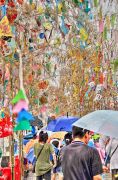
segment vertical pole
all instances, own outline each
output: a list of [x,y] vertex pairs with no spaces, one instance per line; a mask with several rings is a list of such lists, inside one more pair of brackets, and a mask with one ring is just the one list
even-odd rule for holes
[[23,134],[21,130],[19,133],[19,157],[20,161],[21,173],[20,180],[22,180],[22,176],[24,175],[23,170],[23,147],[22,142]]
[[[11,168],[12,176],[12,180],[15,180],[14,164],[14,131],[13,133],[10,137],[9,139],[11,142],[10,141],[11,149],[10,147],[11,154],[10,152],[11,156],[10,158],[11,162]],[[13,99],[13,82],[12,69],[12,62],[10,62],[10,76],[11,90],[11,96]],[[12,125],[14,129],[14,118],[12,115]]]

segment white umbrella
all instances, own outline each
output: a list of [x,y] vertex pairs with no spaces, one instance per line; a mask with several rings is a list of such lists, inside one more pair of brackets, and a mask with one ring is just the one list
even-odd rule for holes
[[90,130],[94,132],[109,136],[118,138],[118,111],[108,110],[99,110],[95,111],[84,116],[74,123],[72,124],[75,126]]

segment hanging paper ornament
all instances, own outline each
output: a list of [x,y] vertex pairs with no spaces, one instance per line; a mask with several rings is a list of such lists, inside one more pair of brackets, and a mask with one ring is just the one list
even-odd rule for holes
[[42,104],[46,104],[48,102],[47,97],[43,96],[39,99],[41,103]]
[[19,55],[16,51],[16,53],[14,53],[14,59],[19,60]]
[[73,1],[77,6],[79,3],[79,1],[77,0],[73,0]]
[[118,59],[115,59],[113,63],[114,65],[114,71],[117,71],[118,67]]
[[103,73],[101,73],[99,79],[99,83],[102,84],[103,84],[104,80]]
[[47,108],[46,106],[42,106],[40,109],[41,114],[42,113],[46,112]]
[[99,32],[102,33],[104,29],[104,22],[105,21],[101,20],[99,22]]
[[91,9],[90,8],[90,4],[88,0],[86,0],[85,3],[85,8],[84,10],[87,14]]
[[34,119],[34,118],[31,113],[30,114],[27,110],[23,109],[18,113],[17,122],[21,122],[22,120],[33,121]]
[[12,122],[11,122],[9,117],[4,117],[6,118],[1,119],[0,124],[0,138],[2,138],[12,135]]
[[114,14],[112,15],[111,16],[111,26],[114,27],[116,18],[116,15]]
[[9,25],[9,22],[7,16],[4,16],[0,22],[0,37],[5,37],[3,36],[8,37],[12,37],[12,34],[11,29]]
[[39,16],[38,18],[36,18],[37,25],[40,27],[41,25],[41,21]]
[[84,28],[80,28],[80,36],[82,40],[86,41],[88,38],[88,34]]
[[64,33],[64,35],[68,34],[69,30],[69,28],[65,25],[64,18],[65,17],[61,16],[61,23],[60,28],[63,33]]
[[2,19],[5,15],[6,17],[6,6],[4,5],[2,6],[0,6],[0,19]]
[[43,14],[45,11],[43,7],[41,6],[38,7],[38,12],[39,14]]
[[21,100],[25,100],[26,99],[26,95],[24,94],[23,90],[19,90],[15,97],[13,98],[12,103],[12,104],[16,104],[17,102]]
[[17,2],[21,5],[22,5],[24,0],[17,0]]
[[109,30],[110,28],[110,17],[108,16],[106,16],[106,26]]
[[20,131],[27,130],[31,130],[32,129],[30,124],[29,121],[23,120],[19,123],[17,123],[19,124],[15,126],[14,131]]
[[50,22],[47,22],[43,23],[43,26],[45,29],[50,31],[52,28],[52,24]]
[[61,2],[58,4],[58,12],[59,14],[62,13],[63,5]]
[[59,108],[58,105],[55,109],[56,114],[60,113],[59,112]]
[[12,113],[18,113],[23,109],[28,110],[28,105],[26,101],[22,100],[21,100],[14,106],[12,111],[14,112]]
[[94,6],[97,7],[98,7],[98,0],[94,0]]
[[5,4],[5,0],[0,0],[0,6],[3,6]]
[[40,39],[44,39],[45,38],[45,34],[44,33],[40,33],[39,35]]
[[[14,22],[17,17],[17,11],[15,7],[16,6],[10,6],[13,8],[8,7],[7,11],[7,15],[8,19],[11,24],[14,23]],[[12,3],[12,5],[13,5],[13,4]]]
[[103,32],[103,36],[104,40],[107,40],[107,27],[105,27]]
[[39,86],[39,89],[46,89],[48,86],[48,82],[46,81],[41,81],[38,86]]
[[32,4],[33,2],[33,0],[29,0],[29,3]]

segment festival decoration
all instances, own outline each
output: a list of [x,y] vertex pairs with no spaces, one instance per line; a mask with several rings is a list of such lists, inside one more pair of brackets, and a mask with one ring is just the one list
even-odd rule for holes
[[[5,90],[2,94],[4,98],[2,98],[6,105],[10,103],[12,98],[10,91],[13,91],[15,95],[20,88],[24,93],[24,97],[18,98],[11,103],[14,105],[20,104],[19,100],[23,101],[28,98],[29,102],[29,110],[32,111],[33,109],[37,112],[37,116],[40,113],[45,116],[49,113],[64,114],[69,111],[73,115],[83,115],[90,111],[97,109],[110,108],[112,103],[114,109],[118,108],[115,102],[117,99],[117,67],[117,62],[116,60],[118,56],[117,51],[114,47],[117,47],[117,12],[113,0],[113,4],[104,2],[101,3],[97,0],[92,1],[86,0],[85,1],[75,0],[67,2],[63,0],[57,1],[41,1],[37,3],[34,0],[29,3],[24,1],[18,0],[17,7],[14,1],[9,2],[1,1],[2,5],[0,7],[1,21],[6,20],[9,27],[10,34],[4,34],[0,36],[1,60],[4,61],[4,70],[1,68],[1,87]],[[24,88],[19,87],[21,81],[23,82]],[[18,76],[19,66],[22,75]],[[110,10],[108,15],[106,9]],[[110,94],[112,100],[108,99]],[[1,63],[1,67],[3,67],[3,63]]]
[[10,121],[10,117],[5,117],[1,119],[0,124],[0,138],[2,138],[12,135],[13,130],[12,129],[12,122]]

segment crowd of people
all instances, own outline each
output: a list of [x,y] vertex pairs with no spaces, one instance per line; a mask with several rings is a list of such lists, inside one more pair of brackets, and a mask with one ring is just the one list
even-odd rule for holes
[[114,138],[110,138],[106,136],[100,135],[94,139],[94,133],[84,129],[74,126],[73,125],[72,132],[66,133],[63,142],[58,139],[53,139],[49,142],[48,132],[42,131],[40,132],[38,141],[35,141],[34,146],[33,145],[34,151],[35,161],[33,161],[33,168],[36,175],[36,180],[44,180],[42,179],[49,180],[86,180],[104,180],[104,174],[108,173],[111,174],[111,180],[118,180],[118,140]]

